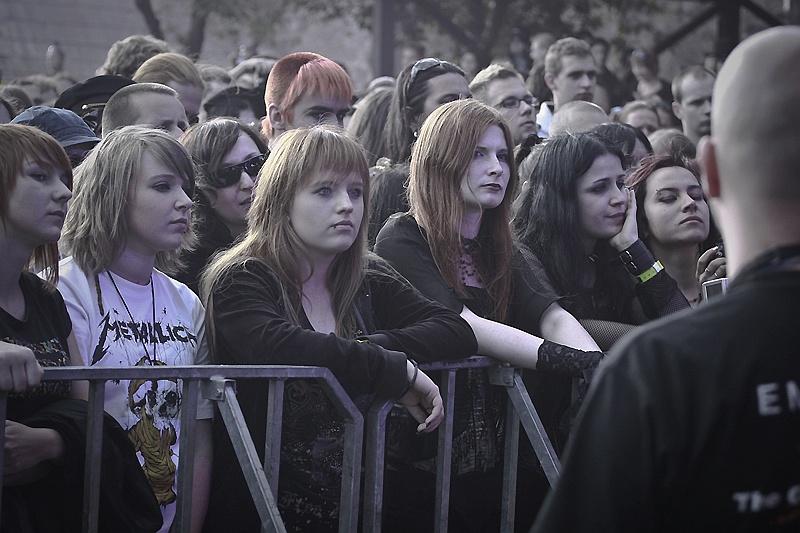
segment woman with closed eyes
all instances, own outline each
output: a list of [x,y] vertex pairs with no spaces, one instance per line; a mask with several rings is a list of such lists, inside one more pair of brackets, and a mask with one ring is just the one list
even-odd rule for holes
[[534,168],[514,206],[513,227],[529,263],[547,289],[560,296],[564,307],[575,316],[603,349],[607,349],[623,335],[637,325],[687,307],[688,303],[674,281],[639,237],[637,221],[637,199],[633,191],[625,187],[625,156],[615,145],[594,133],[558,135],[536,149]]
[[709,208],[699,180],[699,169],[695,163],[679,155],[671,154],[646,157],[626,179],[626,184],[635,191],[637,203],[643,207],[636,212],[640,238],[661,262],[666,270],[676,281],[681,291],[692,306],[697,306],[701,300],[701,281],[726,277],[726,259],[716,254],[720,247],[706,250],[719,237],[713,227]]

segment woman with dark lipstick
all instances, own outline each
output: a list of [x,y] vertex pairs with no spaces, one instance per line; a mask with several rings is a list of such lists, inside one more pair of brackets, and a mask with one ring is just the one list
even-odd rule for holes
[[689,306],[677,285],[639,237],[637,219],[637,202],[633,191],[625,187],[624,156],[617,148],[595,133],[558,135],[540,146],[536,155],[536,163],[523,192],[515,203],[515,214],[512,224],[517,236],[526,249],[525,254],[529,263],[547,289],[562,297],[561,304],[577,318],[603,349],[607,349],[620,337],[634,326]]
[[726,276],[726,260],[715,253],[720,249],[714,246],[712,251],[709,245],[719,239],[713,226],[709,209],[699,179],[699,170],[695,162],[671,153],[664,155],[646,157],[626,179],[626,183],[635,193],[638,204],[643,207],[636,212],[640,238],[661,262],[666,270],[676,281],[681,291],[692,306],[697,306],[701,299],[701,282]]

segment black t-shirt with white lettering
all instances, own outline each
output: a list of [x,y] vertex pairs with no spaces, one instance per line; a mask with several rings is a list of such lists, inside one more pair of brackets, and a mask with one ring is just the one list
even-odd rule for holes
[[615,346],[587,396],[584,410],[563,459],[564,468],[556,490],[543,507],[535,531],[548,532],[617,531],[800,531],[800,271],[740,274],[724,298],[652,323]]
[[[72,325],[61,294],[57,291],[46,290],[45,282],[32,273],[23,273],[20,277],[20,285],[25,299],[26,315],[24,320],[19,320],[0,308],[0,340],[28,347],[33,351],[41,366],[70,366],[70,360],[67,339],[72,329]],[[67,397],[69,392],[69,382],[51,381],[41,383],[40,387],[20,393],[10,393],[7,408],[7,418],[16,421],[23,419],[48,404],[58,399]]]

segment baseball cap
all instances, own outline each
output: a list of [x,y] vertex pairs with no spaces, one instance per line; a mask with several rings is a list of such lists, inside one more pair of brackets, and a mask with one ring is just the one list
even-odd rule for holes
[[66,109],[53,108],[46,106],[34,106],[25,110],[12,120],[11,124],[21,124],[35,127],[51,135],[65,148],[78,144],[90,142],[98,143],[101,139],[97,137],[89,126],[75,113]]

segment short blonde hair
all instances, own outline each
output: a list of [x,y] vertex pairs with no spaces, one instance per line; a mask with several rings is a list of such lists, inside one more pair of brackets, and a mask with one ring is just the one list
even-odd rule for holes
[[[184,180],[189,190],[188,194],[191,198],[194,185],[194,170],[190,156],[181,144],[164,131],[138,125],[124,127],[108,133],[79,167],[75,179],[75,190],[65,224],[61,242],[64,251],[72,256],[80,268],[89,273],[96,274],[111,266],[125,248],[129,229],[130,209],[130,190],[140,171],[144,154],[148,153]],[[155,267],[167,273],[173,273],[181,267],[179,256],[182,251],[193,246],[195,240],[194,233],[191,229],[186,234],[182,244],[177,250],[157,253]]]
[[191,59],[184,55],[172,52],[164,52],[156,55],[148,59],[137,69],[132,78],[137,83],[143,82],[156,83],[167,85],[171,82],[203,88],[204,83],[199,71]]

